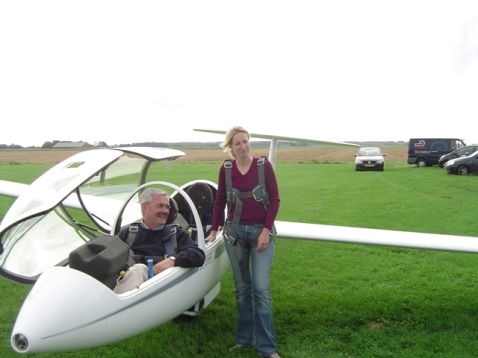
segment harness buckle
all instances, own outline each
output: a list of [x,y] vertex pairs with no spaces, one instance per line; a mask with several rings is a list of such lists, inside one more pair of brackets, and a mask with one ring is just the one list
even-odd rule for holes
[[234,229],[232,229],[232,227],[225,226],[223,231],[223,235],[227,243],[233,246],[236,245],[236,244],[238,240],[235,236],[237,235]]
[[264,193],[262,189],[261,185],[257,185],[252,191],[252,195],[255,200],[256,201],[260,202],[264,200]]

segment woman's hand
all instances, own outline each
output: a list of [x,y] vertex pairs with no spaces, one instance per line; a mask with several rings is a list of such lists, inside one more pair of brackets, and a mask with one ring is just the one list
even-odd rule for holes
[[260,252],[268,248],[270,237],[270,230],[265,228],[264,227],[258,238],[258,244],[257,248],[258,252]]
[[207,242],[211,242],[215,241],[217,233],[217,231],[211,231],[209,236],[206,239]]

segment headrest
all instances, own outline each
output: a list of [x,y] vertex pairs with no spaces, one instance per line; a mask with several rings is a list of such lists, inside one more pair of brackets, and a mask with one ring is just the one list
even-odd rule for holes
[[199,212],[206,210],[210,210],[213,206],[214,196],[212,191],[210,187],[206,183],[198,182],[192,185],[187,189],[187,193],[190,197],[194,203],[196,207]]
[[176,202],[173,198],[170,198],[170,204],[169,202],[170,208],[168,217],[166,223],[169,224],[175,221],[177,217],[178,213],[178,206]]

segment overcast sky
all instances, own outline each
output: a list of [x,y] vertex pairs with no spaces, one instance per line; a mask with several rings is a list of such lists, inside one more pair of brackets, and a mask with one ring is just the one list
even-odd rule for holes
[[403,0],[251,1],[45,1],[12,1],[0,1],[0,143],[41,146],[45,141],[62,140],[95,142],[104,141],[109,145],[149,141],[219,141],[223,136],[194,132],[193,128],[227,129],[234,125],[241,125],[252,131],[336,141],[403,140],[420,136],[452,136],[478,143],[478,1]]

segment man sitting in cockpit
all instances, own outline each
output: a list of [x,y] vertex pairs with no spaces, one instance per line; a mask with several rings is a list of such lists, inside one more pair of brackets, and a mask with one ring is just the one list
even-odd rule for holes
[[140,202],[143,218],[141,222],[124,228],[119,232],[118,237],[129,245],[134,254],[133,258],[136,263],[130,267],[119,279],[114,289],[114,293],[121,293],[132,290],[148,279],[147,259],[154,259],[153,276],[173,266],[188,267],[201,267],[205,260],[205,254],[184,230],[180,226],[167,224],[171,209],[169,195],[164,190],[153,188],[145,190],[140,196]]

